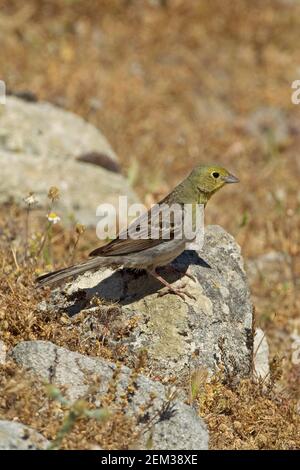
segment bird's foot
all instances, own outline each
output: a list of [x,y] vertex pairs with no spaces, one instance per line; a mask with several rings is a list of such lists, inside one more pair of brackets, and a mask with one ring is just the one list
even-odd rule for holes
[[174,287],[169,283],[161,276],[154,270],[153,271],[149,271],[149,273],[163,284],[167,289],[164,291],[159,292],[158,295],[160,297],[165,295],[169,293],[173,294],[178,295],[184,300],[186,300],[185,296],[186,296],[194,300],[196,300],[196,298],[189,293],[184,290],[185,285],[182,289]]
[[162,297],[168,294],[172,294],[177,295],[182,299],[185,301],[186,299],[186,297],[188,297],[193,300],[196,300],[196,298],[191,294],[185,290],[184,289],[185,285],[181,288],[176,288],[170,285],[171,286],[167,287],[159,292],[158,293],[158,297]]

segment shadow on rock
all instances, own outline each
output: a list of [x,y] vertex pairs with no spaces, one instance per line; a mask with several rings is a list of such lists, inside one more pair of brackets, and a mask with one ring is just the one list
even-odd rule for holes
[[[100,281],[97,285],[79,290],[70,295],[67,299],[73,303],[67,309],[69,315],[72,316],[89,307],[89,302],[91,298],[98,297],[106,301],[110,301],[117,302],[121,305],[128,305],[154,293],[158,293],[166,288],[157,280],[145,271],[132,270],[123,268],[115,271],[109,276]],[[184,277],[190,265],[195,265],[210,269],[212,267],[200,257],[196,251],[192,250],[187,250],[174,261],[171,266],[158,269],[159,274],[169,283],[171,284]]]

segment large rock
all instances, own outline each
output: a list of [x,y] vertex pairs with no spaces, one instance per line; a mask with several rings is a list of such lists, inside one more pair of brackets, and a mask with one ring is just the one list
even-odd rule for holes
[[[145,274],[122,270],[114,271],[107,269],[93,273],[87,273],[76,279],[60,291],[54,291],[51,302],[43,308],[61,308],[73,315],[84,309],[90,308],[90,321],[94,322],[91,333],[107,337],[111,347],[123,345],[122,351],[127,364],[131,365],[142,350],[147,352],[149,369],[158,377],[166,378],[172,376],[186,383],[191,372],[204,368],[213,371],[222,366],[226,375],[232,377],[246,376],[251,372],[253,343],[252,320],[253,310],[240,250],[233,237],[217,226],[206,227],[204,247],[199,251],[186,251],[173,263],[179,268],[194,276],[195,281],[181,275],[164,272],[164,277],[177,286],[187,283],[185,289],[194,296],[195,300],[188,298],[184,301],[178,296],[171,294],[159,297],[157,292],[163,288],[160,283]],[[93,311],[98,308],[92,307],[89,301],[95,296],[109,301],[118,302],[122,307],[118,315],[114,314],[111,318],[104,318],[105,328],[109,328],[108,336],[101,329],[101,315],[93,319]],[[120,336],[120,325],[128,323],[127,333]]]
[[11,421],[1,420],[0,423],[0,450],[45,450],[48,446],[50,444],[48,440],[44,438],[41,434],[31,428],[20,423]]
[[[130,391],[130,399],[128,399],[128,413],[135,414],[140,413],[142,405],[151,405],[143,419],[140,426],[144,426],[147,422],[152,423],[149,430],[143,434],[139,447],[145,447],[153,423],[153,440],[152,448],[170,450],[174,449],[189,450],[208,449],[208,436],[205,425],[192,408],[176,398],[169,402],[167,395],[167,389],[161,384],[140,375],[135,380],[135,392]],[[89,378],[96,375],[100,376],[99,395],[99,401],[109,386],[116,366],[100,358],[90,357],[66,350],[46,341],[30,341],[20,343],[14,348],[11,354],[13,359],[20,365],[28,369],[47,381],[58,386],[63,386],[69,399],[75,400],[87,393],[89,386]],[[126,367],[122,367],[118,380],[117,396],[121,396],[128,388],[131,377],[131,370]],[[172,406],[166,407],[167,402]]]
[[129,203],[136,202],[136,198],[123,176],[118,171],[118,162],[117,157],[108,143],[99,130],[78,116],[47,103],[30,103],[17,98],[9,96],[6,101],[6,105],[0,107],[0,149],[1,173],[0,204],[12,199],[19,202],[31,191],[36,193],[42,207],[48,207],[47,194],[50,187],[55,186],[61,190],[61,197],[57,204],[58,215],[69,216],[75,216],[78,221],[87,225],[93,225],[97,224],[96,211],[97,206],[102,203],[110,203],[118,207],[118,195],[128,195]]

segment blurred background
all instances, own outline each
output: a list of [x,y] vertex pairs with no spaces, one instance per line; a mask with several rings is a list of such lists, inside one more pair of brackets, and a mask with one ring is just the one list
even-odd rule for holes
[[299,365],[291,360],[293,348],[300,336],[299,299],[300,162],[299,157],[300,131],[300,106],[292,103],[292,82],[300,78],[300,2],[291,0],[217,0],[210,2],[203,0],[27,0],[0,0],[0,77],[14,93],[26,91],[78,114],[99,128],[107,138],[118,155],[124,172],[143,202],[149,204],[164,195],[197,164],[213,162],[223,165],[240,178],[241,183],[221,191],[210,203],[206,215],[206,223],[220,224],[234,236],[240,244],[245,258],[256,311],[256,325],[262,327],[268,336],[272,356],[283,363],[283,385],[289,396],[298,397]]

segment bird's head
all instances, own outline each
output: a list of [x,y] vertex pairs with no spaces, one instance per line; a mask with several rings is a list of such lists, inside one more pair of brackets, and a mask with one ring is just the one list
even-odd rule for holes
[[221,188],[226,184],[231,183],[235,183],[239,182],[238,178],[228,172],[225,168],[217,166],[211,165],[213,166],[202,166],[196,167],[190,175],[194,185],[198,191],[211,195]]

